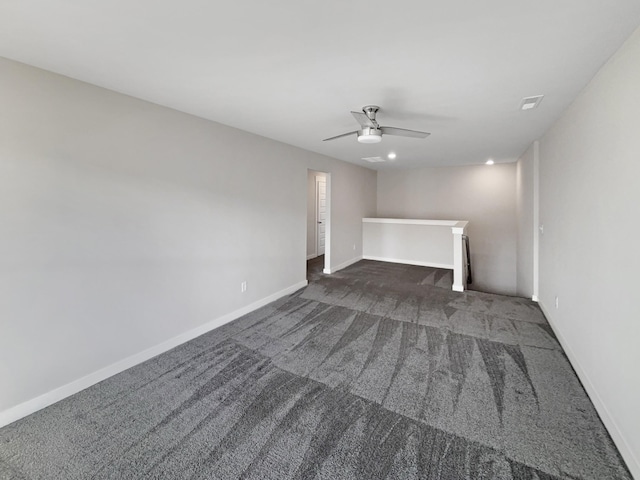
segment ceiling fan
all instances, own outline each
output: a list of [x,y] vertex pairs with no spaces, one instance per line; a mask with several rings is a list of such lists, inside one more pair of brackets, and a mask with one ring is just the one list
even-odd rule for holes
[[357,134],[357,140],[361,143],[379,143],[382,139],[382,135],[392,135],[419,138],[426,138],[430,133],[394,127],[380,126],[376,120],[376,114],[381,107],[373,105],[362,107],[362,112],[351,112],[362,128],[358,130],[342,134],[332,137],[324,139],[323,141],[328,141],[355,134]]

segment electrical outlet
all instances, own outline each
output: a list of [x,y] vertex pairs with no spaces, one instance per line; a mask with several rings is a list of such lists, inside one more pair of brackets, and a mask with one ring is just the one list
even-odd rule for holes
[[559,300],[558,296],[555,296],[555,308],[558,309],[559,307]]
[[353,249],[355,252],[356,248],[356,244],[353,244]]
[[241,283],[241,293],[243,293],[247,291],[247,283],[248,282],[244,281],[242,282]]
[[544,226],[542,223],[539,227],[539,229],[540,235],[544,235]]

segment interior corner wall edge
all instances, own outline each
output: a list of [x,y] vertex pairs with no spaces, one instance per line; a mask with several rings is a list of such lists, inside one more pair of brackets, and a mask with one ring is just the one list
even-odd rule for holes
[[398,170],[378,171],[377,213],[379,217],[390,217],[451,220],[469,220],[468,231],[472,263],[473,283],[469,288],[512,295],[516,293],[516,249],[517,233],[516,210],[516,163],[488,165],[449,167],[432,167]]
[[534,232],[533,207],[534,197],[533,193],[534,181],[534,144],[532,144],[517,161],[516,183],[517,221],[517,295],[532,299],[534,293],[533,284],[533,242]]
[[540,224],[544,225],[544,234],[540,236],[540,301],[551,323],[565,343],[583,383],[633,475],[640,479],[640,348],[640,310],[638,300],[638,277],[640,270],[640,250],[637,245],[640,234],[638,218],[640,165],[640,136],[637,131],[640,120],[640,29],[638,29],[592,80],[557,122],[540,140]]
[[[212,322],[305,281],[307,168],[332,173],[332,265],[339,265],[361,253],[361,219],[375,213],[376,172],[6,59],[0,59],[0,215],[0,412],[4,412]],[[241,293],[240,282],[247,281],[247,293]]]

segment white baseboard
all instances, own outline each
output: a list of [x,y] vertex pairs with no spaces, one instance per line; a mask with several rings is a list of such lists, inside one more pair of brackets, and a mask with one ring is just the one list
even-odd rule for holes
[[453,270],[453,265],[447,264],[443,264],[413,260],[399,259],[395,258],[381,257],[377,257],[365,255],[362,259],[369,260],[380,261],[385,262],[396,263],[437,268]]
[[227,323],[300,289],[307,285],[308,281],[304,280],[225,315],[154,346],[71,382],[32,399],[0,412],[0,428],[18,420],[102,381],[125,370],[152,358]]
[[357,256],[336,266],[332,268],[327,269],[327,268],[323,269],[323,273],[327,274],[331,274],[336,272],[349,266],[363,259],[363,257],[361,256]]
[[634,478],[640,479],[640,462],[627,442],[603,401],[597,391],[586,372],[582,367],[574,352],[559,328],[555,323],[547,308],[542,302],[538,300],[539,305],[553,330],[560,344],[564,350],[570,362],[583,385],[596,410]]

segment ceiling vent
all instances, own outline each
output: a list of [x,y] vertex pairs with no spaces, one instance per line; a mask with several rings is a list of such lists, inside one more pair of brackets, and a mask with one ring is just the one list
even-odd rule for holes
[[379,156],[374,156],[376,157],[364,157],[361,159],[372,163],[377,163],[384,162],[385,160],[385,159]]
[[527,97],[523,98],[523,99],[520,105],[520,109],[523,110],[530,110],[536,108],[544,97],[544,95],[539,95],[537,96]]

